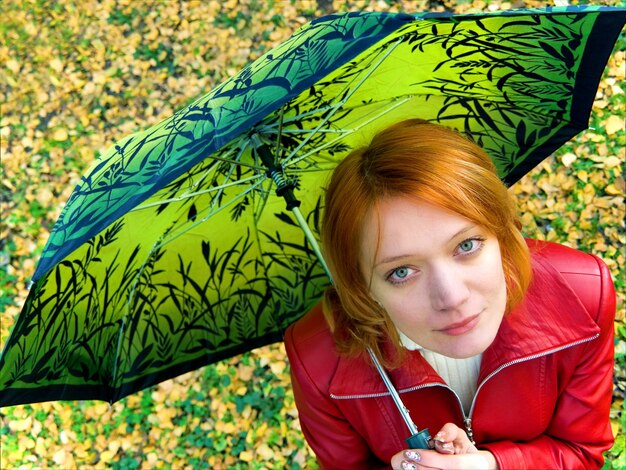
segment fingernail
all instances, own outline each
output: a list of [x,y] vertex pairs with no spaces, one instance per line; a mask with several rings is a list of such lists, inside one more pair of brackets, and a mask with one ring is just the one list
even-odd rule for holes
[[416,465],[413,464],[406,461],[402,461],[402,468],[405,470],[417,470],[417,469]]
[[413,450],[407,450],[405,453],[406,458],[416,461],[420,461],[421,457],[420,457],[419,453]]
[[442,448],[447,451],[454,453],[454,448],[453,443],[449,442],[444,442],[446,443],[442,443]]
[[434,438],[436,440],[441,441],[445,440],[445,433],[440,431],[441,432],[438,432]]

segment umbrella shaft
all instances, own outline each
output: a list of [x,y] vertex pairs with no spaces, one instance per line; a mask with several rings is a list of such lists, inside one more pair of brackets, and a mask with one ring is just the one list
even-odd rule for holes
[[295,216],[300,226],[304,232],[306,237],[322,266],[332,283],[332,276],[330,272],[323,256],[320,249],[319,245],[316,240],[307,223],[300,211],[298,207],[292,207],[291,209]]
[[373,352],[369,347],[368,351],[372,360],[378,371],[394,402],[399,410],[404,421],[412,435],[418,434],[419,430],[410,417],[408,409],[407,409],[385,371]]

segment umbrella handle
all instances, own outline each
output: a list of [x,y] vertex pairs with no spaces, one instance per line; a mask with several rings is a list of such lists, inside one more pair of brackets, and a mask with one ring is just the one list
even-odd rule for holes
[[432,440],[428,428],[424,428],[424,429],[415,434],[411,436],[406,438],[405,441],[410,449],[433,449]]

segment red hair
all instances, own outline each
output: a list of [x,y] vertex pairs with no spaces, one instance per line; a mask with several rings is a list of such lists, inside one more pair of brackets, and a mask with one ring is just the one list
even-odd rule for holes
[[[369,347],[387,367],[397,366],[402,354],[397,330],[388,315],[370,296],[368,286],[360,265],[360,248],[364,223],[368,214],[382,199],[390,197],[405,197],[416,198],[459,214],[495,234],[499,242],[507,290],[507,311],[513,309],[523,298],[532,277],[528,248],[519,230],[516,206],[506,187],[498,177],[493,162],[481,148],[462,134],[442,126],[418,119],[410,119],[394,125],[378,133],[368,146],[352,151],[334,170],[327,190],[321,235],[323,250],[335,283],[325,293],[324,313],[332,329],[339,352],[347,354],[359,354]],[[382,345],[390,340],[396,352],[395,359],[383,356]]]

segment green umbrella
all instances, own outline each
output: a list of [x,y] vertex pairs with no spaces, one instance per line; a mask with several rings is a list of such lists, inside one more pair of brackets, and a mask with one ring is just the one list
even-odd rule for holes
[[626,10],[597,7],[558,7],[472,15],[351,13],[320,18],[301,28],[292,37],[195,102],[155,126],[122,139],[97,160],[73,192],[54,227],[35,274],[31,291],[0,358],[0,406],[61,399],[100,399],[112,402],[136,391],[182,373],[262,345],[281,340],[284,329],[318,301],[329,280],[315,250],[322,193],[328,174],[347,151],[366,142],[375,131],[406,117],[419,117],[465,131],[491,154],[505,183],[512,183],[586,126],[598,83],[612,47],[626,19]]

